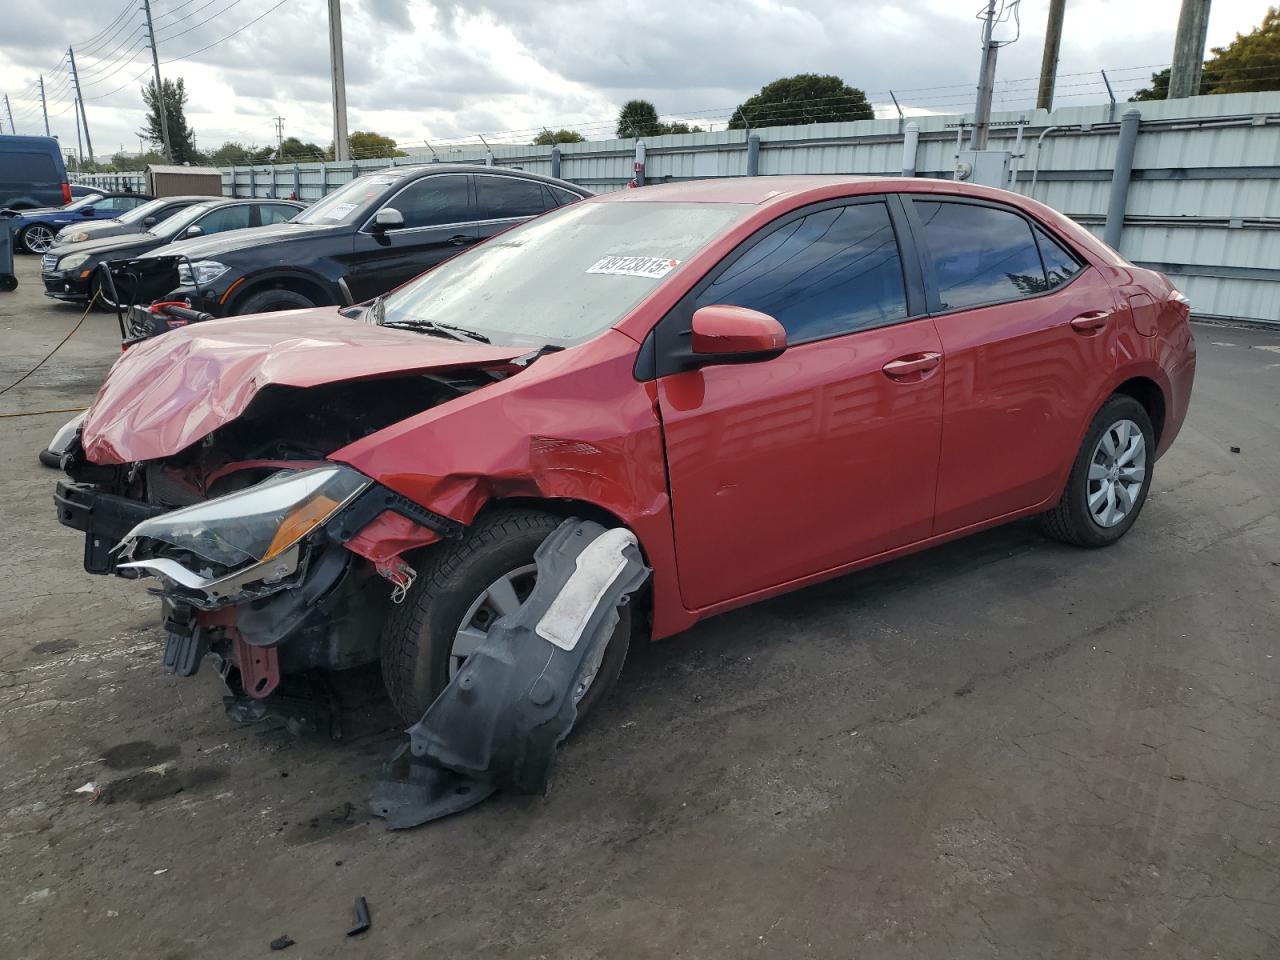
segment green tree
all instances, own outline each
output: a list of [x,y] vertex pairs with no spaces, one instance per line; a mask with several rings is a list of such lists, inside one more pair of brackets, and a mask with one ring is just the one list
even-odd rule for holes
[[764,86],[759,93],[747,99],[735,111],[729,123],[730,129],[741,129],[748,125],[753,128],[827,122],[842,122],[874,118],[874,112],[863,91],[852,87],[836,76],[805,73],[776,80]]
[[399,151],[395,140],[371,131],[357,131],[348,135],[348,144],[351,157],[355,159],[378,158],[387,158],[405,155],[403,151]]
[[535,145],[552,145],[562,143],[577,143],[584,142],[586,138],[578,132],[562,128],[554,132],[545,130],[538,134],[531,143]]
[[[1204,63],[1199,90],[1199,94],[1212,94],[1266,91],[1280,89],[1280,7],[1269,7],[1260,25],[1247,34],[1238,34],[1228,46],[1212,48],[1213,56]],[[1130,101],[1162,100],[1168,98],[1170,70],[1166,68],[1152,75],[1151,87],[1140,89]]]
[[[183,77],[175,81],[166,79],[163,83],[163,100],[172,155],[172,163],[199,163],[199,157],[193,143],[194,131],[186,124],[185,109],[188,98]],[[137,134],[163,150],[164,137],[159,115],[159,100],[156,94],[156,82],[152,81],[141,91],[147,111],[144,129]]]
[[659,124],[661,134],[685,134],[706,132],[701,126],[691,126],[683,122],[671,122],[673,123]]
[[616,131],[618,137],[641,137],[658,135],[661,131],[655,106],[649,100],[633,99],[624,104],[619,113]]
[[245,145],[237,141],[227,141],[210,153],[206,158],[209,163],[216,166],[240,165],[266,162],[274,154],[274,149],[270,147],[259,147],[255,145]]
[[310,142],[303,142],[299,138],[291,136],[284,139],[274,154],[274,159],[278,162],[313,162],[322,160],[326,158],[326,151],[317,144]]

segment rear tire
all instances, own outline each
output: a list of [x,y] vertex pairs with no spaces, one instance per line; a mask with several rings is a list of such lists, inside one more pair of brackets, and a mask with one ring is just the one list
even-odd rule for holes
[[[536,510],[508,507],[494,511],[467,529],[462,541],[434,546],[403,603],[392,609],[381,639],[381,665],[386,689],[399,715],[408,723],[416,723],[451,678],[455,642],[463,620],[489,588],[505,576],[528,569],[541,542],[561,524],[563,518]],[[628,651],[631,629],[631,607],[626,604],[619,609],[619,622],[604,654],[598,673],[577,706],[580,719],[606,698],[617,679]]]
[[1102,406],[1091,423],[1075,461],[1059,504],[1040,516],[1042,530],[1050,537],[1075,546],[1091,548],[1107,546],[1122,538],[1137,520],[1150,488],[1155,447],[1153,426],[1145,408],[1132,397],[1117,394],[1110,397]]
[[292,290],[274,288],[255,293],[237,305],[233,315],[246,315],[314,307],[318,305],[307,297]]

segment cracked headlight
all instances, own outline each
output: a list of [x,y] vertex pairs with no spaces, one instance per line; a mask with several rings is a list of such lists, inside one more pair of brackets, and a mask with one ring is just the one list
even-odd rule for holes
[[228,271],[229,267],[217,261],[205,260],[192,263],[184,261],[178,267],[179,282],[183,285],[205,285],[211,283]]
[[123,553],[130,556],[139,540],[158,541],[230,569],[275,558],[326,522],[372,481],[349,467],[335,464],[297,472],[278,474],[252,487],[199,504],[172,511],[137,524],[122,540]]
[[74,270],[82,265],[90,259],[90,255],[86,253],[79,253],[67,256],[58,260],[57,265],[57,270]]

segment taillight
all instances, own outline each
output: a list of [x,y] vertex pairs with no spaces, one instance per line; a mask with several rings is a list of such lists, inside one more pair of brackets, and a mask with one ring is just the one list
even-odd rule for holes
[[63,200],[64,204],[69,204],[72,200],[72,196],[70,184],[64,181],[61,185]]

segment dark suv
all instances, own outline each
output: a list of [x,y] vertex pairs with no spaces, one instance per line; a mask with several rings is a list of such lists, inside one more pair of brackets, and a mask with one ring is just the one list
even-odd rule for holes
[[219,317],[315,306],[353,304],[387,292],[455,253],[521,221],[591,195],[589,191],[568,182],[515,170],[469,165],[431,164],[392,168],[361,176],[315,203],[293,221],[245,233],[184,242],[180,249],[159,247],[136,261],[143,267],[149,259],[183,254],[184,260],[177,268],[180,286],[163,299],[189,301],[194,308]]

